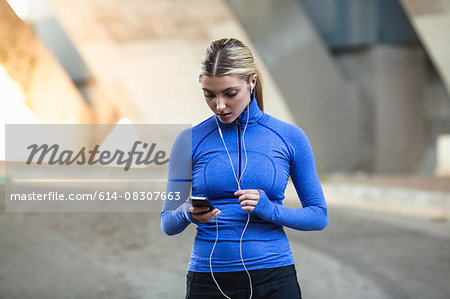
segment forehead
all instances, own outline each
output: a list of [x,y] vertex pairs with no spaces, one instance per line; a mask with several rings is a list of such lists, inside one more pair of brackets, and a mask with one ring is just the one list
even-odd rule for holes
[[240,86],[246,83],[245,82],[245,81],[241,79],[236,76],[228,75],[224,76],[203,76],[201,79],[201,86],[208,89],[212,91],[221,91],[227,88],[236,86]]

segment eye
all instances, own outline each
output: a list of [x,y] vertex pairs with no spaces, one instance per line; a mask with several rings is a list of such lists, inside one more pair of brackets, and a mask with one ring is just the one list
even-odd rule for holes
[[208,98],[215,98],[215,95],[213,94],[208,93],[204,93],[204,96]]
[[236,96],[238,92],[233,93],[235,94],[227,94],[227,96],[231,98],[232,97]]

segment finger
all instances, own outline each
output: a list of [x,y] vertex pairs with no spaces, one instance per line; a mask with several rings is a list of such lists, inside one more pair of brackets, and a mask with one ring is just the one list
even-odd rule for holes
[[255,207],[257,205],[258,201],[252,200],[245,200],[240,203],[242,207],[243,206],[253,206]]
[[212,216],[211,220],[217,217],[221,212],[220,210],[216,209],[211,212],[213,216]]
[[208,219],[208,215],[207,217],[206,213],[196,213],[198,214],[194,214],[194,216],[193,216],[196,220],[201,222],[205,222],[209,221]]
[[207,207],[198,207],[190,206],[189,209],[190,212],[193,213],[198,213],[208,209]]
[[250,189],[249,188],[248,193],[255,194],[259,195],[260,193],[260,191],[256,189]]
[[208,222],[218,216],[221,212],[220,210],[216,209],[213,210],[213,211],[203,214],[198,214],[198,219],[201,219],[198,221],[204,222]]
[[220,210],[216,208],[210,212],[211,216],[218,214],[220,211]]
[[204,217],[202,218],[207,219],[209,217],[210,217],[218,211],[218,209],[215,209],[211,211],[208,210],[208,207],[206,211],[201,211],[198,213],[196,214],[200,217]]
[[239,190],[234,193],[235,196],[238,196],[244,194],[260,194],[259,190],[255,189],[241,189],[243,190]]
[[258,199],[260,198],[259,194],[255,194],[251,193],[252,194],[244,194],[239,197],[239,199]]
[[208,211],[209,211],[209,207],[193,207],[193,212],[191,213],[202,213]]
[[246,194],[242,195],[237,199],[241,202],[243,200],[249,199],[252,200],[259,200],[260,196],[257,194]]
[[243,194],[252,193],[252,189],[240,189],[242,190],[237,190],[234,194],[236,195],[234,196],[238,196]]
[[193,213],[197,214],[201,214],[209,211],[209,208],[205,207],[196,207],[198,208],[194,208],[194,212]]
[[243,206],[241,209],[245,211],[249,211],[250,212],[254,210],[256,208],[252,206]]

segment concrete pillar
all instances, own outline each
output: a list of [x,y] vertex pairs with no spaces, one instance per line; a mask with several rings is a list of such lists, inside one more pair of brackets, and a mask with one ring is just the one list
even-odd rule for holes
[[450,135],[441,135],[438,137],[437,144],[437,156],[436,175],[441,176],[446,176],[450,177]]
[[443,81],[446,86],[448,94],[450,94],[450,54],[450,36],[449,32],[450,26],[450,0],[429,0],[425,1],[419,0],[400,0],[409,17],[411,22],[427,52],[433,62]]
[[314,151],[318,170],[322,172],[335,171],[351,171],[360,167],[365,156],[364,149],[365,142],[362,113],[363,106],[359,98],[359,91],[356,85],[346,80],[306,14],[298,1],[290,0],[281,1],[269,0],[257,0],[249,1],[227,0],[264,60],[265,64],[282,92],[287,103],[294,115],[296,123],[307,133]]
[[[32,111],[40,123],[92,123],[92,112],[86,104],[64,69],[59,64],[50,52],[34,33],[32,29],[17,16],[6,1],[0,1],[0,66],[5,69],[10,79],[20,85],[27,105]],[[0,105],[13,100],[3,93]],[[14,119],[10,120],[1,119],[2,122],[15,123]],[[7,107],[1,107],[7,111]]]
[[382,45],[374,48],[372,59],[373,78],[375,134],[375,171],[383,173],[413,172],[418,166],[423,157],[425,146],[425,134],[424,130],[425,118],[424,93],[425,75],[423,50],[418,46]]

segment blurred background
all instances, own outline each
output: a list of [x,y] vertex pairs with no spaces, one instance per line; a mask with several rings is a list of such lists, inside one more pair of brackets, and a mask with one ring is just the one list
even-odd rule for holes
[[[330,225],[322,232],[303,232],[287,229],[304,298],[450,298],[450,254],[450,0],[128,0],[0,0],[0,159],[1,163],[0,260],[0,298],[184,298],[185,278],[195,231],[192,224],[182,234],[172,237],[164,235],[159,226],[159,213],[4,213],[4,185],[12,178],[5,174],[5,124],[196,124],[211,116],[198,83],[198,72],[202,54],[212,40],[227,37],[238,38],[250,47],[262,70],[265,112],[302,128],[312,144],[319,174],[330,210]],[[299,208],[300,204],[294,188],[290,183],[286,192],[286,205]]]

